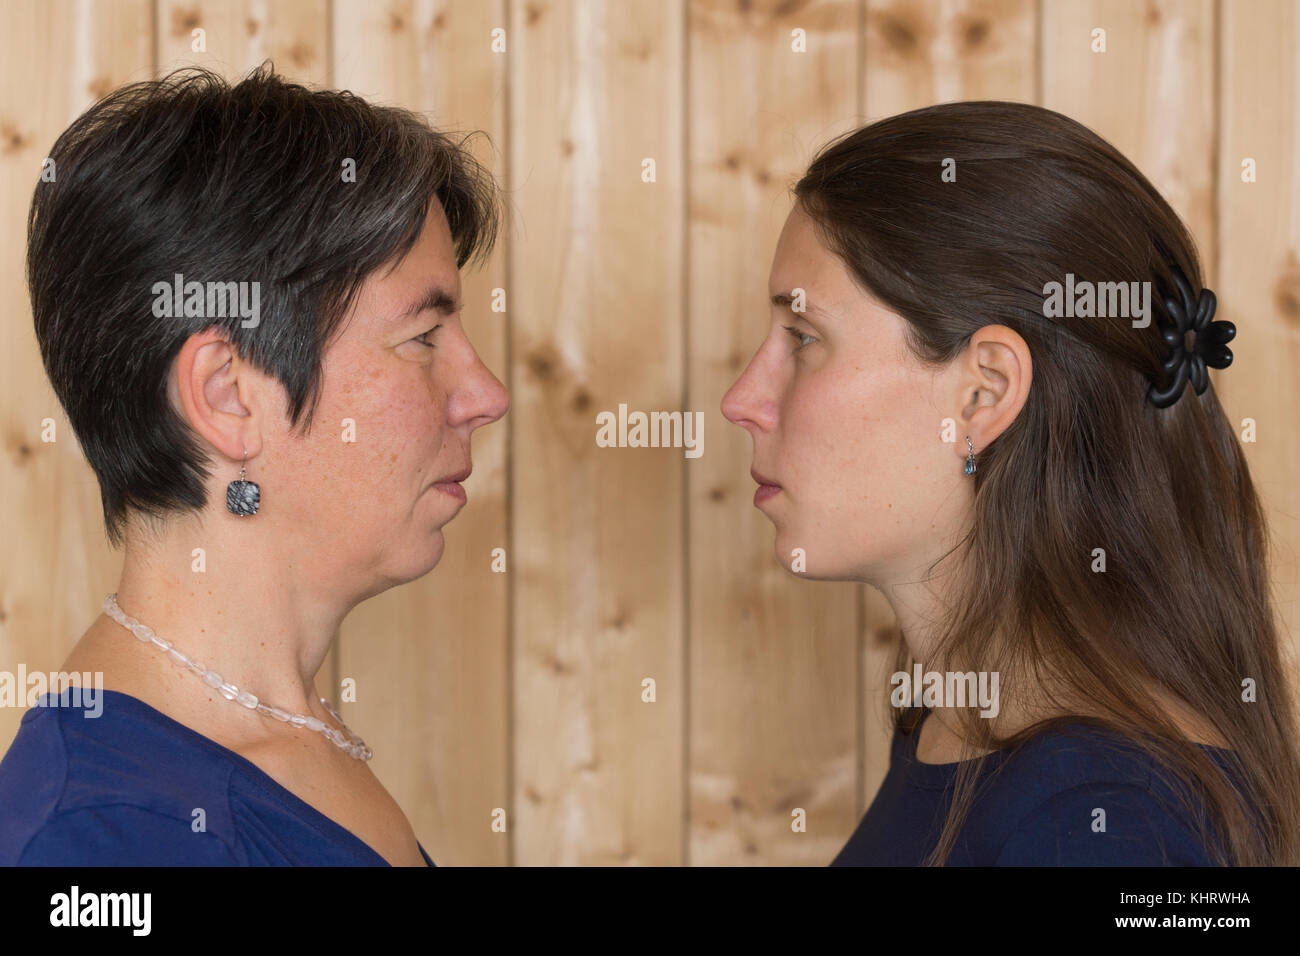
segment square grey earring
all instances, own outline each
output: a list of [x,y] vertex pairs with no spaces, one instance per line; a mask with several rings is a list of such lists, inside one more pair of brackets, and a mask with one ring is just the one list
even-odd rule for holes
[[256,483],[244,479],[245,467],[241,464],[240,479],[232,480],[228,485],[226,496],[227,511],[237,516],[245,516],[257,514],[260,504],[260,488]]

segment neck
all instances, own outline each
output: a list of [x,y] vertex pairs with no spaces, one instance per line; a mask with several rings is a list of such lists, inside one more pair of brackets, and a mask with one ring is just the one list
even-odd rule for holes
[[[218,529],[177,522],[161,537],[129,535],[117,600],[125,615],[140,621],[192,659],[268,704],[298,713],[310,713],[316,700],[315,678],[353,602],[326,587],[312,587],[311,560],[299,561],[292,554],[276,553],[273,535],[257,534],[230,522],[214,522]],[[193,555],[197,542],[203,542],[204,556]],[[161,657],[161,651],[141,646],[141,650]],[[110,620],[127,637],[130,633]]]
[[[966,672],[988,670],[988,663],[943,661],[937,659],[941,625],[954,602],[961,599],[954,592],[959,583],[958,551],[949,551],[959,538],[955,534],[934,541],[924,553],[911,556],[888,570],[871,576],[865,581],[882,592],[892,608],[907,651],[926,673],[942,666]],[[1008,735],[1059,710],[1059,701],[1038,686],[1016,687],[1008,683],[999,670],[996,688],[997,704],[989,719],[1000,735]],[[960,725],[954,710],[938,708],[933,716],[952,732]],[[992,676],[985,675],[988,685],[992,687]]]

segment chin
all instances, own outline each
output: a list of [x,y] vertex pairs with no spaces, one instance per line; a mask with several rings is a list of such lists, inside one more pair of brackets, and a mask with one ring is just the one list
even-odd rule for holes
[[442,558],[445,548],[445,539],[441,527],[431,531],[422,541],[413,543],[399,555],[391,555],[385,563],[386,576],[393,582],[392,586],[408,583],[426,575],[435,568]]
[[[774,558],[789,574],[800,579],[824,581],[838,581],[857,580],[852,568],[835,560],[828,563],[823,546],[814,541],[806,541],[802,544],[796,543],[791,536],[778,532],[773,549]],[[804,552],[801,558],[800,570],[795,569],[796,557],[793,553],[796,548],[802,548]]]

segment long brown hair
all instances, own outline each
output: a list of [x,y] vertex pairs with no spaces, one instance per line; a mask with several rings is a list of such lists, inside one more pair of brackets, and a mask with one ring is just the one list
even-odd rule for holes
[[[1240,865],[1300,863],[1300,768],[1293,703],[1267,578],[1268,531],[1240,443],[1212,387],[1161,410],[1146,398],[1151,384],[1166,385],[1159,321],[1168,319],[1164,296],[1176,296],[1175,267],[1199,291],[1205,282],[1193,239],[1174,211],[1132,163],[1092,131],[1057,112],[1019,103],[965,102],[929,107],[885,119],[837,138],[817,155],[795,189],[796,199],[865,290],[905,318],[909,346],[919,360],[937,366],[956,359],[979,327],[1000,323],[1022,335],[1032,355],[1033,379],[1026,403],[1011,425],[978,454],[972,527],[957,545],[956,596],[939,623],[933,671],[995,670],[1003,688],[1046,688],[1054,707],[1016,733],[1002,736],[972,708],[955,710],[966,752],[1017,747],[1043,730],[1079,723],[1116,732],[1162,768],[1215,862]],[[1045,284],[1067,279],[1093,282],[1152,282],[1150,325],[1135,329],[1130,318],[1045,318]],[[973,784],[983,760],[962,761],[950,810],[930,863],[946,861],[975,796]],[[1230,777],[1175,725],[1159,700],[1178,702],[1227,742]],[[920,711],[895,712],[894,726],[911,733]],[[898,669],[911,671],[906,641],[899,641]],[[1258,700],[1245,700],[1249,678]]]

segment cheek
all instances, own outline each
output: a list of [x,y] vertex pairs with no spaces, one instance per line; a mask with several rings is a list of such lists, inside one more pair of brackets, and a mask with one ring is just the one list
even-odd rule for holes
[[389,360],[355,361],[335,389],[322,396],[320,420],[321,452],[336,476],[347,476],[356,486],[377,494],[381,490],[399,495],[406,487],[429,473],[441,434],[443,418],[434,390],[430,387],[428,368],[417,363]]
[[917,478],[923,443],[938,432],[938,423],[928,421],[915,381],[903,369],[875,366],[868,372],[852,366],[842,370],[820,369],[793,388],[783,418],[783,459],[792,477],[794,497],[799,501],[799,512],[826,526],[860,527],[862,521],[888,521],[908,513],[917,500],[910,491]]

